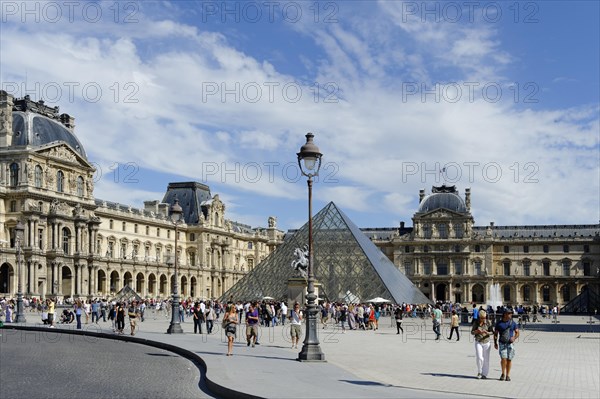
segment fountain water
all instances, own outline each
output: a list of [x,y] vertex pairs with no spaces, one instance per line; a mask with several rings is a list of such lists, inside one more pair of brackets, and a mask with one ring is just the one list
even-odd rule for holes
[[501,294],[500,286],[499,282],[494,284],[490,284],[489,289],[489,294],[488,299],[485,303],[493,308],[492,309],[496,310],[498,306],[503,306]]

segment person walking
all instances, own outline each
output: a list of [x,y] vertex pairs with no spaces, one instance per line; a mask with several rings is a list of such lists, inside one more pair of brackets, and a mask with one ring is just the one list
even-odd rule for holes
[[211,334],[213,329],[214,321],[216,318],[215,310],[214,310],[213,306],[207,306],[206,309],[206,318],[207,330],[207,334]]
[[47,301],[47,305],[48,311],[47,309],[48,319],[48,323],[50,327],[50,328],[54,328],[54,320],[55,306],[55,302],[48,298]]
[[246,332],[247,346],[255,347],[255,345],[258,339],[259,312],[256,303],[250,305],[246,314]]
[[194,333],[194,334],[198,333],[202,334],[202,323],[203,315],[200,303],[197,302],[193,310]]
[[459,319],[456,310],[452,310],[451,323],[451,328],[450,335],[447,340],[451,340],[454,332],[455,330],[457,338],[456,341],[460,341],[459,328]]
[[227,309],[227,311],[223,319],[223,325],[228,342],[228,349],[227,356],[232,356],[233,346],[239,320],[236,308],[232,303]]
[[[496,323],[494,330],[494,348],[499,351],[501,359],[501,367],[502,373],[500,379],[502,381],[511,381],[510,374],[513,359],[515,354],[514,345],[515,340],[519,337],[519,331],[518,326],[512,319],[512,311],[506,308],[503,312],[502,319]],[[499,340],[500,345],[497,344]]]
[[78,329],[82,329],[81,318],[82,314],[84,311],[84,307],[81,301],[81,300],[78,299],[76,302],[75,307],[75,313],[77,324],[76,328]]
[[431,315],[433,323],[433,330],[436,335],[436,341],[440,340],[441,332],[442,312],[439,304],[436,304],[435,309],[432,311]]
[[137,301],[133,301],[129,307],[128,310],[129,322],[130,320],[131,335],[133,336],[135,335],[135,331],[137,324],[137,320],[140,315],[140,311],[138,306],[137,305]]
[[299,303],[295,303],[291,313],[290,319],[291,329],[290,333],[291,333],[292,348],[298,348],[298,343],[301,336],[302,335],[301,328],[303,317],[302,310],[301,312]]
[[401,306],[397,306],[394,313],[395,317],[397,330],[397,334],[401,334],[400,333],[401,330],[403,335],[402,321],[403,323],[403,310]]
[[116,308],[116,325],[115,329],[118,334],[123,334],[123,332],[125,324],[125,307],[123,303],[119,303]]
[[486,379],[489,371],[489,363],[491,347],[491,343],[490,339],[493,333],[493,326],[487,318],[487,314],[485,310],[480,310],[478,313],[478,319],[473,321],[471,332],[475,339],[475,351],[476,363],[478,372],[477,377],[479,379]]

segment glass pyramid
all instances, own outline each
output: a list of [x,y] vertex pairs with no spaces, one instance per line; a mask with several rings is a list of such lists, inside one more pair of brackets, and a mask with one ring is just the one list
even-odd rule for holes
[[[370,240],[334,203],[330,202],[313,217],[313,266],[317,283],[321,284],[319,296],[330,301],[365,302],[372,298],[380,297],[394,303],[422,304],[431,302]],[[272,297],[278,300],[286,299],[288,279],[300,276],[292,266],[295,258],[294,250],[303,248],[308,242],[308,222],[303,227],[285,238],[283,244],[266,258],[221,297],[220,301],[259,300],[265,297]]]

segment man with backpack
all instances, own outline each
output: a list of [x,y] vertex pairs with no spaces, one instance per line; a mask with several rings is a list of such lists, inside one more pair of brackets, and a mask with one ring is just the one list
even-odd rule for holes
[[502,319],[496,323],[494,331],[494,345],[495,349],[499,349],[499,353],[501,358],[501,365],[502,373],[500,379],[502,381],[511,381],[510,375],[512,360],[515,354],[514,345],[515,340],[519,337],[519,331],[518,326],[512,319],[513,312],[505,307],[503,312]]

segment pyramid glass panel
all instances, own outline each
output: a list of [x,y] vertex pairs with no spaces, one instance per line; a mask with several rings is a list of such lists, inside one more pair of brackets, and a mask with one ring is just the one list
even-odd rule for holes
[[[334,203],[332,201],[313,217],[313,265],[316,281],[321,284],[319,296],[330,301],[347,301],[350,297],[354,302],[365,301],[374,297],[380,297],[396,303],[406,302],[416,304],[430,303],[429,299],[404,275],[394,265]],[[299,276],[293,265],[295,257],[294,252],[308,245],[308,223],[285,239],[284,243],[223,295],[220,300],[256,300],[267,296],[282,299],[286,298],[288,279]]]

